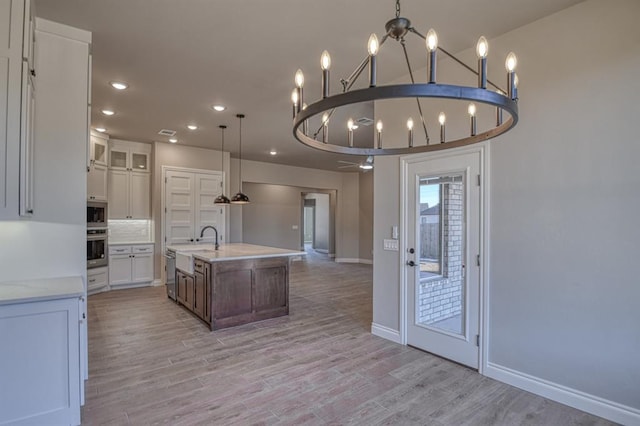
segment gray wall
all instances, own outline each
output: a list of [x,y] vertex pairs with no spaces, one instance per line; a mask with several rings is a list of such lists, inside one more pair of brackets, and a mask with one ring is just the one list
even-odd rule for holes
[[[640,155],[637,126],[640,65],[640,2],[629,0],[592,0],[580,4],[491,40],[489,78],[504,81],[503,60],[509,50],[516,51],[519,59],[521,121],[515,130],[490,142],[490,227],[488,235],[490,246],[489,307],[489,363],[637,409],[640,405],[640,342],[638,337],[640,286],[634,260],[639,255],[640,228],[636,225],[640,202],[640,177],[636,163]],[[399,161],[397,157],[376,158],[374,210],[374,322],[397,331],[399,326],[399,253],[381,251],[382,239],[388,237],[392,225],[399,224]],[[446,131],[452,136],[468,131],[468,122],[452,120]],[[447,81],[458,72],[442,61],[438,74]],[[468,64],[475,64],[475,55],[471,49],[461,55]],[[479,122],[492,119],[491,111],[479,110]],[[404,130],[396,135],[397,140],[405,140]],[[430,119],[434,130],[438,111]],[[395,140],[388,131],[384,140]]]
[[373,182],[374,170],[368,172],[359,174],[359,256],[360,260],[369,261],[373,261]]

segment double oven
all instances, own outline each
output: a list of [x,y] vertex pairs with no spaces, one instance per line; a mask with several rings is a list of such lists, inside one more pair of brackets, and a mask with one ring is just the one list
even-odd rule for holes
[[103,202],[87,202],[87,269],[108,266],[108,239],[107,216],[107,203]]

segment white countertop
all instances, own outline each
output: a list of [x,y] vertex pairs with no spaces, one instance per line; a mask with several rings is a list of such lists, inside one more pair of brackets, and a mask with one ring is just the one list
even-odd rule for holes
[[263,258],[289,256],[303,256],[307,254],[303,251],[300,251],[264,246],[240,243],[231,243],[229,244],[221,244],[219,250],[215,251],[214,246],[210,244],[194,245],[171,245],[166,247],[170,250],[190,254],[194,257],[209,262]]
[[84,295],[84,287],[82,277],[78,276],[66,277],[28,280],[0,282],[0,305],[41,301],[77,297]]

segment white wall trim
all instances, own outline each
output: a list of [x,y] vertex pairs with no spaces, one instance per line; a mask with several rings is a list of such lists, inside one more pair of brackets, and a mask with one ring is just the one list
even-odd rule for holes
[[623,424],[632,425],[640,425],[640,410],[602,398],[571,388],[496,364],[488,362],[483,375],[489,377],[538,395],[595,415]]
[[155,279],[154,279],[152,283],[152,286],[159,286],[163,285],[163,283],[161,279],[159,278]]
[[372,322],[371,329],[371,333],[376,336],[389,340],[396,343],[402,344],[401,339],[400,333],[398,330],[394,330],[388,327]]
[[312,250],[316,250],[314,251],[325,254],[327,254],[330,252],[326,249],[319,249],[315,248]]
[[359,263],[364,264],[372,265],[373,264],[373,260],[371,259],[361,259],[363,258],[359,259]]

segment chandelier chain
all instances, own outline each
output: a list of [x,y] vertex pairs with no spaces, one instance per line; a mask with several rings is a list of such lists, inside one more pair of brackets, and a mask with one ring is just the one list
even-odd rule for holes
[[396,0],[396,6],[395,4],[396,14],[396,18],[399,18],[400,16],[400,0]]
[[[415,84],[415,81],[409,59],[404,37],[400,38],[400,43],[402,47],[407,66],[412,84]],[[430,139],[424,117],[419,98],[416,97],[417,106],[418,108],[421,121],[425,135],[426,141],[427,146],[431,140]]]

